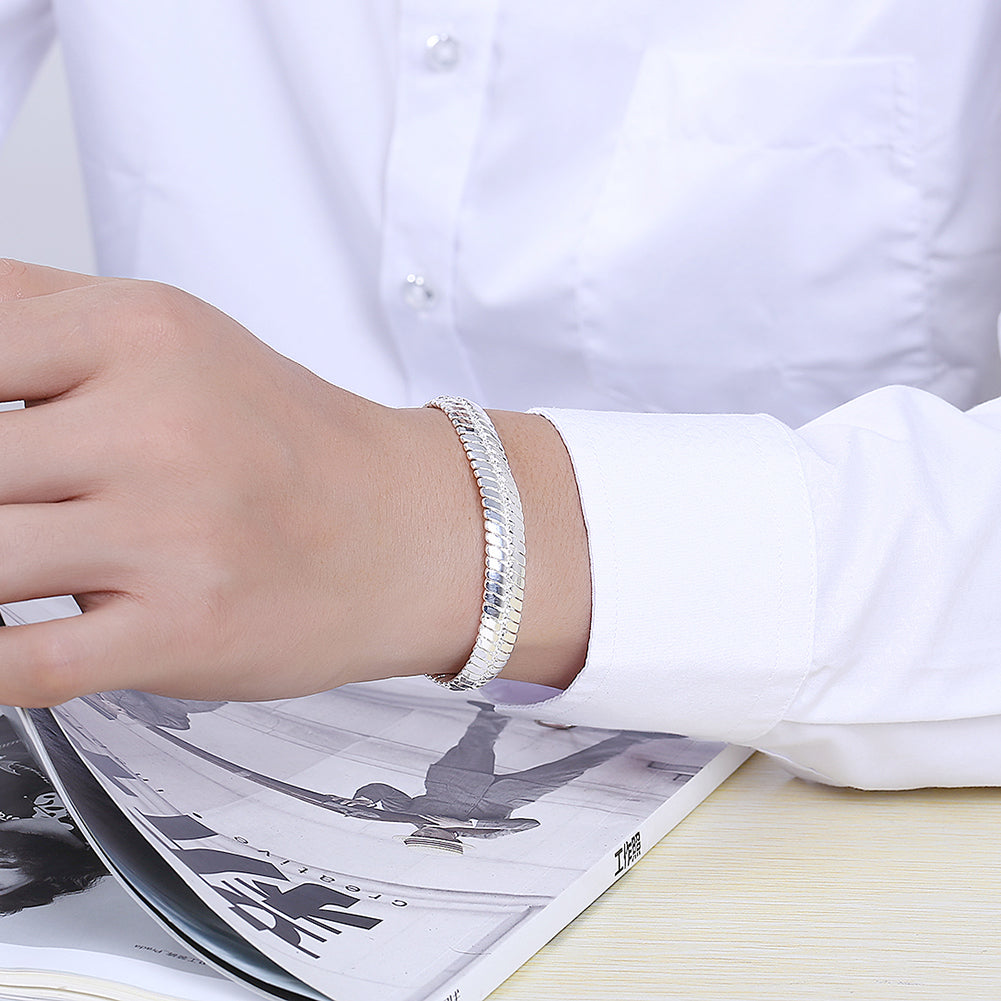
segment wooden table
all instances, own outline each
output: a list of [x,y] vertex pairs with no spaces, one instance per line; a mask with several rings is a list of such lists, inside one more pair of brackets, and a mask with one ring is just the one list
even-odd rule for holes
[[753,999],[979,999],[1001,999],[1001,790],[928,790],[898,793],[867,793],[816,786],[795,779],[757,754],[610,890],[491,996],[491,1000],[648,1001],[672,998]]

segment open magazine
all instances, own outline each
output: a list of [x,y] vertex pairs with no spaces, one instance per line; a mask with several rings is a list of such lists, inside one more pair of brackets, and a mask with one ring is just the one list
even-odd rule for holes
[[[248,987],[277,998],[346,1001],[473,1001],[486,996],[622,874],[744,760],[748,751],[667,734],[559,727],[496,710],[483,690],[467,700],[418,678],[347,686],[307,698],[263,703],[193,702],[123,690],[82,698],[51,710],[19,711],[20,734],[71,814],[58,822],[76,827],[120,884],[106,881],[0,919],[0,996],[173,997],[209,1001],[248,997]],[[43,613],[21,605],[2,609],[8,624]],[[0,820],[0,876],[4,852]]]

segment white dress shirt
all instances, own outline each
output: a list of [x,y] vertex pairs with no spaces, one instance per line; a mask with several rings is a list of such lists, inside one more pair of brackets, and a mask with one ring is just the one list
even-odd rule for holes
[[1001,5],[992,0],[709,0],[696,4],[611,0],[569,5],[518,0],[296,0],[0,0],[0,129],[11,120],[33,68],[55,32],[64,49],[101,271],[168,281],[211,301],[326,379],[383,402],[409,406],[448,392],[499,408],[543,407],[565,438],[577,473],[591,546],[594,604],[588,663],[574,686],[531,712],[555,720],[685,732],[760,746],[808,777],[869,786],[1001,783],[1001,403],[995,322],[1001,303]]

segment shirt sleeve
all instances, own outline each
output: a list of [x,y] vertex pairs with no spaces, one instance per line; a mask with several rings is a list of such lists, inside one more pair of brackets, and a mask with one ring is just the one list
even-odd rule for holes
[[527,710],[547,721],[678,732],[758,747],[809,779],[868,788],[1001,784],[1001,475],[1001,400],[964,413],[920,390],[892,387],[866,395],[795,431],[765,416],[694,416],[541,411],[560,431],[575,464],[592,558],[593,618],[587,664],[571,688]]
[[49,0],[0,0],[0,136],[5,135],[21,105],[33,76],[54,38],[54,25]]

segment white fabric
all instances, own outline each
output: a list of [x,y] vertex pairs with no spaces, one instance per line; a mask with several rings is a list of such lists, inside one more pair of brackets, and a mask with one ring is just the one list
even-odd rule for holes
[[[586,5],[495,0],[295,0],[52,0],[52,21],[64,47],[102,271],[169,281],[208,299],[326,378],[383,402],[412,405],[449,392],[495,407],[544,407],[567,441],[579,479],[593,559],[594,621],[587,667],[573,688],[538,710],[553,718],[682,731],[761,745],[812,777],[864,785],[1001,783],[1001,618],[995,614],[1001,553],[1001,404],[963,411],[1001,393],[994,323],[1001,303],[1001,5],[992,0],[709,0],[696,4],[600,0]],[[0,0],[0,122],[7,121],[50,27],[44,3]]]
[[[586,507],[594,570],[594,616],[587,668],[570,690],[535,711],[547,720],[645,728],[665,725],[696,736],[721,737],[767,749],[805,776],[849,784],[891,788],[927,784],[998,784],[1001,774],[1001,630],[996,612],[1001,529],[997,513],[1001,487],[1001,404],[990,403],[964,414],[930,394],[897,387],[871,393],[816,420],[794,435],[770,418],[621,415],[612,422],[590,413],[551,413],[569,445]],[[651,519],[649,490],[658,499],[659,517]]]

